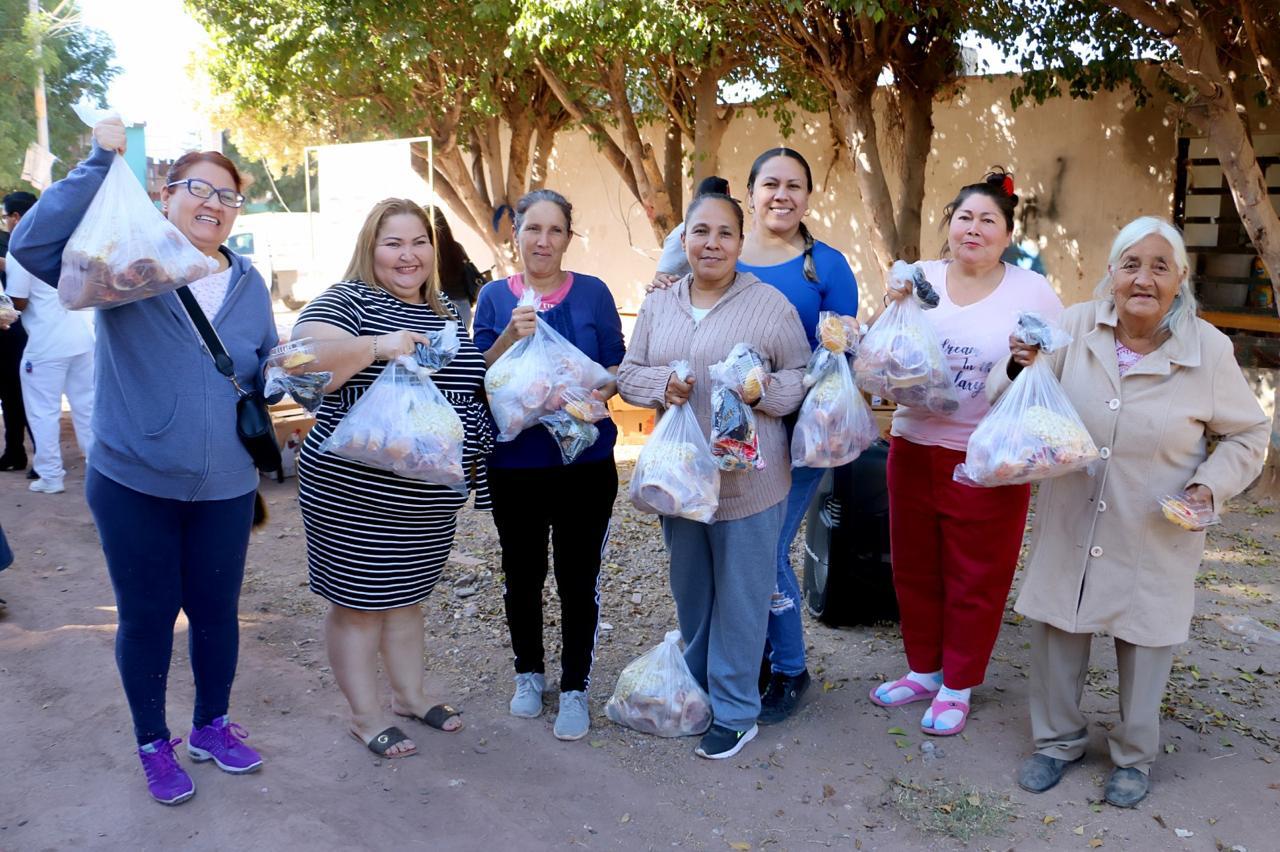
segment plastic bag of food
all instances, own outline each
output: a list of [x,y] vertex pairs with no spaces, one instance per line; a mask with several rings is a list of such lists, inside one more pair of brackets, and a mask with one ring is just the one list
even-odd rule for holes
[[599,429],[591,422],[582,420],[568,413],[567,407],[542,417],[538,419],[548,430],[556,441],[564,464],[570,464],[599,439]]
[[[1038,357],[1029,368],[1023,369],[1004,394],[978,424],[969,439],[965,462],[957,466],[953,478],[964,485],[995,486],[1040,481],[1086,468],[1099,457],[1097,447],[1044,357]],[[1071,339],[1063,331],[1055,336],[1039,336],[1048,325],[1035,314],[1022,314],[1015,335],[1021,339],[1030,336],[1047,352],[1066,344]]]
[[324,389],[333,379],[332,371],[314,371],[312,366],[317,359],[314,341],[310,338],[302,338],[273,348],[268,355],[264,395],[269,399],[281,393],[287,393],[300,405],[309,412],[315,412],[322,404]]
[[0,327],[6,328],[18,319],[20,315],[11,299],[5,294],[0,291]]
[[[68,308],[79,309],[122,304],[166,293],[216,272],[217,264],[197,249],[157,209],[121,155],[115,154],[106,176],[64,248],[58,290],[61,303]],[[81,111],[78,104],[75,110],[90,127],[100,116]]]
[[1221,524],[1221,518],[1214,510],[1211,504],[1189,499],[1188,494],[1184,491],[1177,494],[1165,495],[1158,499],[1164,518],[1188,531],[1201,531],[1210,526]]
[[870,393],[906,406],[920,407],[939,414],[950,414],[959,409],[953,379],[936,334],[923,311],[937,306],[939,298],[918,266],[895,260],[889,285],[898,289],[914,288],[912,296],[892,302],[859,343],[854,368],[857,386]]
[[451,320],[445,322],[442,329],[425,332],[430,344],[416,343],[414,356],[419,365],[433,372],[437,372],[449,364],[456,356],[460,348],[460,340],[458,336],[458,322]]
[[590,423],[595,423],[609,417],[609,412],[607,404],[596,396],[593,392],[581,387],[571,387],[565,389],[561,395],[563,410],[577,419]]
[[878,437],[878,430],[870,408],[854,383],[848,361],[843,352],[838,353],[819,347],[804,381],[811,388],[801,406],[792,439],[791,458],[793,467],[827,468],[838,467],[853,461]]
[[832,352],[853,352],[861,335],[861,328],[856,319],[830,311],[821,311],[817,328],[819,348]]
[[428,372],[411,356],[400,356],[387,364],[382,373],[365,391],[319,448],[321,452],[328,452],[409,478],[447,486],[465,495],[468,489],[463,467],[464,429],[458,414],[431,380]]
[[614,722],[641,732],[666,737],[674,737],[702,734],[710,727],[712,716],[709,697],[693,677],[680,649],[681,631],[673,630],[666,634],[662,642],[628,664],[620,674],[614,691],[605,708],[606,715]]
[[[512,441],[525,429],[538,423],[540,417],[558,410],[564,390],[571,387],[600,388],[613,379],[605,368],[591,360],[538,316],[536,331],[515,343],[487,369],[485,383],[491,411],[499,431],[498,441]],[[540,297],[532,287],[527,287],[518,306],[537,306]]]
[[759,400],[764,392],[768,377],[762,357],[745,343],[737,343],[723,361],[710,365],[709,372],[712,384],[711,405],[711,452],[721,470],[756,470],[765,468],[765,461],[760,455],[755,416],[749,405]]
[[[636,462],[630,483],[629,498],[641,512],[684,518],[710,524],[718,507],[719,470],[695,415],[687,403],[670,407],[662,416]],[[678,361],[671,365],[681,379],[686,381],[692,370],[686,362]]]

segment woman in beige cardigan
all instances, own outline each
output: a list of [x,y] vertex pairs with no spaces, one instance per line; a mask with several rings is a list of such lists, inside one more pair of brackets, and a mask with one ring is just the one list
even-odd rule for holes
[[[1091,302],[1071,306],[1061,320],[1073,343],[1046,356],[1101,452],[1101,467],[1092,474],[1075,473],[1040,484],[1028,571],[1014,609],[1033,620],[1030,708],[1036,751],[1019,769],[1019,785],[1039,793],[1056,785],[1068,766],[1084,757],[1088,723],[1079,710],[1093,632],[1107,632],[1115,639],[1121,720],[1107,735],[1114,768],[1104,794],[1111,804],[1130,808],[1147,796],[1150,769],[1159,750],[1159,710],[1176,645],[1187,640],[1194,602],[1194,580],[1206,541],[1203,529],[1186,530],[1163,517],[1158,498],[1183,492],[1187,502],[1216,510],[1250,483],[1260,472],[1270,427],[1236,363],[1230,339],[1198,317],[1181,233],[1162,219],[1142,217],[1123,228],[1113,243],[1108,269]],[[1011,339],[1011,356],[992,370],[987,392],[994,400],[1038,351]],[[1210,435],[1221,439],[1210,452]]]
[[[715,721],[695,751],[699,756],[714,759],[731,758],[756,735],[761,703],[757,680],[776,575],[776,549],[790,483],[790,454],[782,417],[798,409],[804,393],[801,378],[811,350],[796,310],[779,290],[735,268],[743,239],[743,213],[738,203],[725,195],[709,194],[695,199],[687,212],[684,245],[692,271],[669,289],[652,291],[642,304],[618,378],[619,393],[630,403],[650,408],[689,403],[705,435],[710,432],[711,392],[708,369],[739,343],[749,344],[763,357],[768,375],[763,395],[754,406],[763,469],[721,471],[718,508],[712,521],[706,524],[680,517],[662,517],[662,530],[670,558],[670,579],[689,669],[709,694]],[[674,360],[688,360],[694,374],[683,382],[669,365]]]

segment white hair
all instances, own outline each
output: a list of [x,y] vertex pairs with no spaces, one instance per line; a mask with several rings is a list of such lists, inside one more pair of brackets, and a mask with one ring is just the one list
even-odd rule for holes
[[1144,216],[1131,221],[1120,230],[1113,241],[1108,260],[1108,270],[1095,289],[1094,295],[1096,299],[1114,302],[1113,286],[1111,270],[1118,266],[1124,253],[1147,236],[1156,235],[1168,242],[1173,250],[1173,258],[1179,273],[1179,288],[1172,304],[1159,326],[1162,331],[1169,331],[1186,317],[1195,315],[1198,307],[1190,276],[1189,262],[1184,239],[1180,231],[1166,220],[1152,216]]

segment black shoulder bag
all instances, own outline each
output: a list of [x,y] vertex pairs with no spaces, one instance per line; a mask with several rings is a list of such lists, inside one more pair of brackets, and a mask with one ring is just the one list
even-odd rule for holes
[[236,380],[233,362],[217,334],[187,286],[181,286],[176,292],[214,361],[217,370],[231,382],[238,396],[236,429],[238,436],[251,457],[257,469],[264,473],[275,474],[282,480],[283,468],[281,454],[265,399],[259,390],[245,391]]

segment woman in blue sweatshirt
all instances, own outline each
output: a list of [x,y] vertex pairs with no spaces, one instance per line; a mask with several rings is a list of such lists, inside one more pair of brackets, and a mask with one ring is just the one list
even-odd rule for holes
[[[236,393],[230,381],[218,372],[176,294],[170,293],[97,311],[94,440],[86,478],[86,497],[100,535],[118,609],[116,656],[150,793],[163,804],[177,804],[195,795],[194,783],[178,762],[165,718],[165,694],[176,616],[181,609],[189,621],[188,638],[196,695],[188,752],[193,761],[213,760],[220,769],[237,775],[260,768],[262,758],[242,741],[247,734],[226,715],[239,652],[237,610],[259,474],[236,433]],[[170,170],[162,195],[163,213],[195,246],[216,263],[218,271],[189,286],[233,361],[237,380],[243,388],[261,388],[266,353],[278,342],[268,289],[249,261],[222,246],[243,203],[240,176],[231,162],[216,152],[192,152],[181,157]],[[66,178],[50,187],[14,232],[9,250],[29,272],[54,287],[58,285],[63,250],[126,141],[120,119],[107,119],[95,126],[93,153]]]
[[[542,591],[547,571],[547,542],[550,535],[558,595],[560,599],[562,647],[559,710],[553,731],[559,739],[579,740],[589,729],[587,693],[599,618],[598,577],[618,484],[613,452],[617,429],[608,418],[598,422],[599,439],[571,464],[564,465],[556,442],[542,424],[525,429],[511,442],[499,443],[489,463],[489,482],[505,577],[504,599],[514,655],[516,689],[509,708],[513,715],[530,718],[542,714],[544,683]],[[524,273],[486,284],[477,301],[473,340],[490,365],[518,340],[535,332],[536,315],[533,307],[517,307],[518,298],[530,287],[540,295],[540,317],[581,351],[615,375],[625,353],[620,319],[610,291],[601,279],[561,269],[562,260],[572,235],[572,207],[560,193],[544,189],[529,193],[516,203],[515,231]],[[596,393],[603,400],[617,392],[612,381]]]

